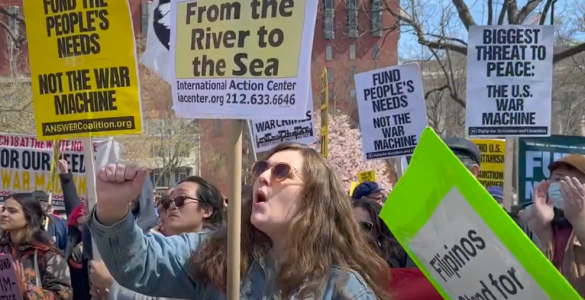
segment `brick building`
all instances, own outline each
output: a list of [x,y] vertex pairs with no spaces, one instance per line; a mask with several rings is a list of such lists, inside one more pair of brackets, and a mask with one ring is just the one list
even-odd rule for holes
[[[385,2],[396,8],[399,0],[320,0],[315,32],[312,59],[312,70],[314,103],[317,108],[320,104],[319,91],[320,75],[324,67],[328,69],[329,77],[331,113],[348,113],[357,121],[353,74],[387,66],[396,65],[398,61],[397,50],[399,31],[394,29],[397,23],[390,13],[384,10]],[[226,193],[228,184],[226,176],[227,159],[225,155],[230,123],[222,120],[199,120],[202,133],[201,174],[205,177],[210,177]],[[136,36],[145,33],[148,23],[149,2],[140,0],[129,0]],[[24,28],[13,19],[2,13],[1,9],[22,14],[22,0],[0,0],[0,20],[9,25],[13,32],[25,36]],[[0,77],[8,75],[11,69],[11,61],[7,60],[6,47],[0,47]],[[26,56],[27,45],[25,40],[21,45],[20,60],[16,63],[21,74],[28,74],[28,60]],[[7,31],[0,29],[0,45],[8,40]],[[250,158],[249,150],[245,149],[244,161]]]

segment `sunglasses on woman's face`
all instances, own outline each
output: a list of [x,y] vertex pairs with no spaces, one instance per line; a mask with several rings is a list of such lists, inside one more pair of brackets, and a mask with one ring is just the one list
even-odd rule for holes
[[170,209],[171,203],[175,202],[174,203],[177,208],[181,208],[182,207],[186,204],[186,200],[192,200],[196,202],[200,202],[199,201],[198,199],[186,196],[178,196],[173,199],[169,198],[165,198],[161,199],[160,204],[161,205],[163,209]]
[[373,228],[373,223],[369,222],[359,222],[360,227],[361,227],[364,232],[368,232],[369,233]]
[[264,161],[257,161],[252,168],[253,177],[257,178],[266,171],[270,169],[272,177],[279,182],[284,180],[289,177],[290,173],[294,172],[298,174],[298,171],[288,164],[284,163],[278,163],[272,166],[268,162]]

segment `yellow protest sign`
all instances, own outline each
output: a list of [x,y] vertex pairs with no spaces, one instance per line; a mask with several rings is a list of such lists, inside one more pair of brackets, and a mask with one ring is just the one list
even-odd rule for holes
[[358,174],[359,182],[369,181],[376,182],[376,176],[375,171],[371,170],[372,171],[367,171],[359,172]]
[[351,184],[349,193],[350,197],[352,195],[354,190],[359,184],[358,182],[351,182]]
[[176,41],[175,75],[177,79],[204,78],[219,78],[229,76],[255,79],[259,77],[297,78],[303,31],[298,29],[298,24],[303,24],[305,15],[301,13],[293,13],[294,9],[303,13],[307,0],[285,1],[270,1],[274,4],[265,4],[266,1],[241,1],[207,0],[205,1],[189,1],[178,2],[176,15],[177,19],[176,36],[180,37]]
[[481,152],[481,170],[477,180],[486,188],[493,186],[498,186],[503,188],[505,160],[505,140],[489,139],[474,139],[471,141],[477,145]]
[[43,1],[24,1],[24,9],[27,22],[26,30],[28,39],[32,87],[37,133],[38,140],[50,140],[58,138],[105,136],[140,133],[142,127],[134,36],[128,4],[126,0],[63,1],[57,0],[45,0]]

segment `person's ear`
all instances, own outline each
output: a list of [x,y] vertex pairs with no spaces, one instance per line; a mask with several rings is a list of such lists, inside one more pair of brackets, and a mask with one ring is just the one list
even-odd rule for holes
[[203,214],[203,218],[206,219],[210,217],[213,213],[213,208],[209,207],[203,207],[202,210]]
[[480,166],[476,164],[474,164],[471,169],[471,174],[472,172],[473,176],[477,178],[479,176],[480,170]]

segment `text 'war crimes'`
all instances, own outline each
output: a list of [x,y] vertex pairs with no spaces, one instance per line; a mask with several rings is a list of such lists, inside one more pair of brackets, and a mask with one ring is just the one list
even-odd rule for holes
[[283,127],[287,127],[300,123],[307,122],[312,120],[312,116],[311,111],[307,111],[305,117],[305,119],[297,120],[273,120],[259,121],[259,122],[255,124],[256,130],[258,133],[266,131],[272,130]]
[[535,66],[531,61],[541,61],[546,59],[547,54],[545,46],[537,44],[542,40],[541,29],[517,28],[513,29],[483,29],[483,45],[476,46],[477,54],[476,61],[487,61],[486,77],[533,77]]
[[508,125],[536,125],[536,112],[529,112],[525,111],[525,99],[534,97],[530,91],[531,85],[487,85],[487,98],[496,100],[496,112],[482,112],[482,125],[491,125],[495,126]]
[[[116,89],[132,86],[130,69],[125,66],[111,67],[98,68],[91,70],[86,69],[39,75],[40,95],[50,94],[54,95],[54,101],[55,115],[66,115],[110,111],[117,111],[117,106]],[[92,73],[95,81],[95,87],[91,82],[91,77]]]
[[[476,230],[471,229],[467,231],[467,236],[462,237],[457,244],[450,247],[443,245],[446,252],[442,254],[436,253],[429,263],[436,273],[441,277],[444,282],[448,282],[453,279],[462,279],[460,273],[467,264],[474,258],[481,255],[481,251],[486,249],[487,245],[485,240],[479,234]],[[487,277],[489,281],[480,280],[478,285],[479,291],[471,295],[462,295],[458,296],[457,300],[494,299],[507,299],[511,296],[515,295],[524,290],[524,286],[519,280],[514,267],[511,267],[506,270],[501,275],[489,273]]]
[[[214,31],[212,27],[200,28],[192,28],[190,50],[194,51],[220,49],[230,49],[234,48],[243,50],[233,56],[233,66],[223,59],[214,60],[206,55],[197,56],[192,60],[193,70],[193,76],[197,77],[212,76],[226,76],[226,69],[231,69],[231,76],[241,76],[250,75],[255,77],[266,76],[278,76],[280,61],[277,57],[261,58],[249,58],[250,53],[244,52],[247,42],[253,34],[257,37],[256,43],[259,48],[278,48],[285,42],[285,32],[279,28],[269,28],[260,25],[255,33],[248,30],[236,30]],[[245,19],[250,18],[254,20],[280,17],[285,18],[292,17],[296,0],[251,0],[249,4],[251,8],[251,16],[242,16],[242,4],[236,1],[206,6],[198,2],[187,3],[185,20],[187,25]],[[299,13],[303,13],[300,9]]]
[[99,31],[107,31],[110,27],[109,14],[107,9],[108,5],[107,0],[43,0],[46,26],[47,32],[47,37],[56,37],[58,50],[59,58],[73,57],[100,53],[102,49],[100,42],[100,38]]
[[[401,74],[400,70],[396,69],[372,74],[373,87],[364,90],[364,97],[365,101],[372,101],[372,108],[374,113],[389,111],[408,107],[408,97],[405,93],[413,93],[415,89],[413,80],[402,80]],[[412,123],[410,112],[375,118],[373,120],[374,128],[382,130],[384,139],[374,140],[374,147],[375,151],[381,151],[394,149],[415,147],[417,144],[417,135],[406,135],[404,126]]]

